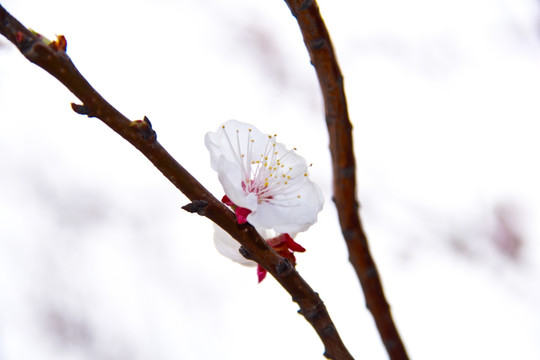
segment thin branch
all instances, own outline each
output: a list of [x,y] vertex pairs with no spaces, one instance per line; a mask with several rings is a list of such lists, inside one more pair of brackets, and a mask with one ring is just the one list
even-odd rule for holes
[[332,359],[347,360],[352,358],[342,341],[322,301],[288,261],[280,256],[266,243],[252,226],[248,224],[238,225],[234,214],[223,204],[213,196],[157,142],[157,137],[148,119],[130,121],[97,93],[75,67],[65,51],[67,45],[63,36],[52,42],[29,30],[13,17],[0,5],[0,33],[13,43],[26,58],[48,72],[70,90],[76,97],[82,101],[82,105],[72,104],[73,110],[80,114],[98,118],[135,147],[154,164],[168,180],[193,202],[184,208],[189,211],[195,212],[208,218],[226,231],[242,245],[242,254],[262,265],[286,290],[300,307],[299,311],[314,328],[325,346],[325,357]]
[[324,98],[326,121],[329,133],[333,170],[334,201],[337,209],[342,232],[349,250],[349,259],[355,270],[362,286],[364,293],[367,307],[372,313],[382,340],[391,359],[408,359],[407,353],[393,320],[389,305],[384,294],[379,274],[374,261],[370,253],[367,240],[358,211],[359,205],[356,196],[356,170],[353,146],[352,131],[352,126],[349,118],[342,76],[328,31],[320,14],[318,6],[315,0],[285,0],[293,15],[297,20],[312,62],[315,68]]

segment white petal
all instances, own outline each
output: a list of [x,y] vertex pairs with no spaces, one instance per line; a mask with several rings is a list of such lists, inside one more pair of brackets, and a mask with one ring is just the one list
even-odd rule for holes
[[257,207],[257,196],[252,193],[246,193],[241,186],[243,179],[240,169],[236,164],[226,160],[223,155],[219,160],[217,171],[218,171],[218,177],[225,191],[225,193],[235,205],[254,211]]
[[239,252],[240,244],[235,240],[226,232],[218,226],[214,224],[214,243],[218,251],[223,255],[236,262],[246,266],[255,266],[256,263],[243,257]]
[[246,220],[255,226],[273,228],[277,233],[298,233],[306,230],[317,221],[317,214],[322,208],[323,202],[323,198],[321,193],[317,186],[310,182],[312,184],[307,184],[302,188],[301,199],[289,200],[281,202],[277,200],[270,203],[264,203],[259,205],[256,212],[250,214]]
[[[211,155],[211,165],[214,170],[218,170],[218,163],[221,156],[229,161],[240,165],[240,160],[241,153],[248,157],[248,149],[256,158],[252,160],[260,160],[260,154],[264,153],[265,147],[269,136],[262,133],[257,129],[251,125],[234,120],[229,120],[218,128],[216,132],[210,132],[205,135],[205,143]],[[242,161],[249,163],[247,157]]]

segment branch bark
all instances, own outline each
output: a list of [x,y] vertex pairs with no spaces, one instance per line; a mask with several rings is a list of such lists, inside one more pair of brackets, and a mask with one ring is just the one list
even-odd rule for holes
[[356,169],[352,133],[352,125],[349,119],[348,111],[342,76],[328,31],[320,14],[319,8],[315,0],[285,0],[299,26],[312,63],[315,68],[323,95],[327,127],[328,127],[333,168],[333,200],[336,206],[343,235],[349,251],[349,259],[355,270],[363,289],[367,307],[371,312],[390,359],[408,359],[407,353],[391,314],[390,307],[385,297],[377,267],[370,253],[368,242],[359,214],[359,205],[356,195]]
[[193,202],[185,209],[206,217],[225,230],[242,245],[242,254],[262,265],[285,289],[300,308],[299,312],[313,327],[319,336],[325,347],[325,356],[330,359],[346,360],[353,359],[340,338],[324,304],[320,298],[287,260],[281,257],[266,243],[252,226],[248,224],[238,225],[234,214],[222,202],[218,200],[168,153],[157,141],[157,136],[148,119],[130,121],[101,96],[78,71],[65,51],[67,45],[63,36],[52,42],[47,41],[38,34],[27,29],[0,5],[0,33],[15,45],[27,59],[47,71],[65,86],[81,101],[82,105],[72,104],[73,110],[79,114],[98,118],[135,147],[175,186]]

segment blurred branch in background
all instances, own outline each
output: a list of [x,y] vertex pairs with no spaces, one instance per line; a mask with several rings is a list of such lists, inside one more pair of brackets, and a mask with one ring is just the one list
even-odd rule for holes
[[353,359],[341,340],[323,302],[288,261],[279,256],[262,238],[250,224],[239,225],[234,214],[220,201],[215,198],[160,145],[148,119],[132,121],[128,119],[101,97],[79,72],[66,54],[67,43],[63,35],[51,41],[34,32],[29,30],[13,17],[0,5],[0,32],[17,47],[26,58],[48,72],[65,86],[78,98],[82,101],[82,105],[72,104],[73,110],[79,114],[98,118],[140,151],[162,172],[164,176],[193,202],[184,208],[208,218],[225,230],[243,246],[250,259],[262,265],[285,288],[300,307],[299,311],[314,328],[325,346],[325,356],[332,359]]
[[317,3],[313,0],[285,0],[297,20],[312,62],[317,74],[324,100],[327,126],[329,131],[330,145],[333,167],[333,179],[334,199],[341,227],[349,252],[349,258],[355,270],[363,289],[367,306],[373,316],[383,342],[391,359],[408,359],[408,355],[392,317],[389,304],[386,299],[376,265],[370,253],[367,238],[358,212],[359,206],[356,196],[356,170],[352,134],[352,125],[349,119],[348,111],[342,76],[328,31],[321,16]]

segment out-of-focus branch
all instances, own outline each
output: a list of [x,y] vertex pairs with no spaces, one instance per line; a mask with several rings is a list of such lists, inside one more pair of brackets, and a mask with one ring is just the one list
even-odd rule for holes
[[374,318],[381,337],[391,359],[395,360],[408,358],[405,348],[393,320],[388,302],[385,297],[378,271],[369,249],[367,240],[358,211],[359,205],[356,196],[356,169],[353,146],[352,127],[349,117],[342,76],[328,31],[320,14],[319,8],[315,0],[285,0],[293,15],[297,20],[312,62],[316,71],[324,99],[326,120],[330,139],[330,145],[333,167],[333,197],[337,210],[342,232],[349,250],[350,261],[354,267],[363,289],[367,306]]
[[266,243],[250,224],[238,225],[234,214],[223,204],[213,196],[158,143],[156,135],[148,119],[130,121],[100,96],[79,72],[65,52],[67,45],[63,36],[51,42],[26,28],[0,5],[0,33],[13,43],[27,59],[44,69],[68,88],[76,97],[82,101],[82,105],[72,104],[73,110],[80,114],[98,118],[135,147],[154,164],[168,180],[193,202],[184,208],[208,218],[226,231],[242,245],[242,254],[262,265],[285,288],[300,307],[299,311],[314,328],[325,346],[325,356],[332,359],[353,359],[344,345],[321,299],[298,273],[288,260],[281,257]]

